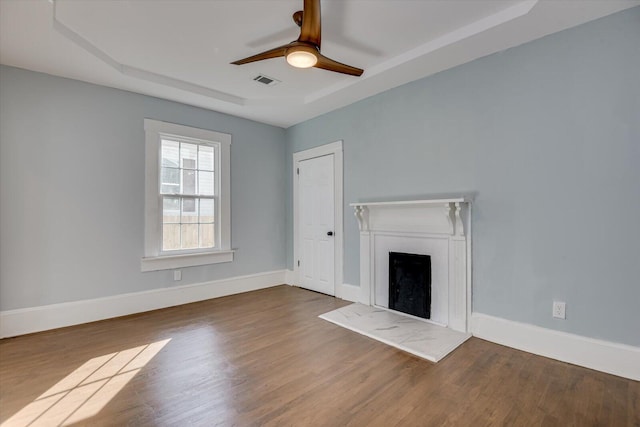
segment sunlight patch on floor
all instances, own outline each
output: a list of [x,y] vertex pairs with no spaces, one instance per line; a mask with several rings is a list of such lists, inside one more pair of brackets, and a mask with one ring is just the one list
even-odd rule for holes
[[117,394],[171,339],[167,339],[149,344],[94,358],[88,361],[54,385],[36,399],[0,425],[4,427],[66,426],[89,418],[99,413]]

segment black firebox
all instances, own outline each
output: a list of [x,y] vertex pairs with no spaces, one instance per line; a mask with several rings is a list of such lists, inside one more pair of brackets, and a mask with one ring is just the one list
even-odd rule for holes
[[422,318],[430,319],[431,313],[431,264],[429,255],[412,254],[395,252],[389,252],[389,308],[398,311]]

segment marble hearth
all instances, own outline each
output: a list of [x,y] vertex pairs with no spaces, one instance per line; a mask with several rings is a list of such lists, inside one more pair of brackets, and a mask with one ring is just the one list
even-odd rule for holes
[[433,362],[439,361],[469,338],[470,334],[460,332],[407,316],[392,310],[388,310],[357,303],[320,315],[319,317],[330,322],[397,348]]

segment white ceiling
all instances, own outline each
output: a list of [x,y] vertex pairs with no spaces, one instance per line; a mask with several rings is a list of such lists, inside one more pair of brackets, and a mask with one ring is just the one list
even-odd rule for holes
[[[302,0],[159,0],[155,1],[133,0],[0,0],[0,63],[160,97],[235,115],[283,127],[287,127],[391,88],[513,46],[640,4],[638,0],[322,0],[322,54],[365,70],[362,77],[354,77],[316,69],[294,69],[281,58],[237,66],[228,63],[296,39],[299,31],[290,16],[302,7]],[[252,81],[259,73],[282,81],[278,85],[268,86]]]

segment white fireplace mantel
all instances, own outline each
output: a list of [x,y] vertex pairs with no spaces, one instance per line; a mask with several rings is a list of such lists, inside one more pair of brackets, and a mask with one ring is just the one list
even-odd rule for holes
[[388,251],[397,251],[430,255],[432,264],[432,320],[457,331],[468,332],[471,306],[471,232],[471,198],[467,196],[418,200],[360,203],[352,203],[360,230],[360,303],[388,308]]

